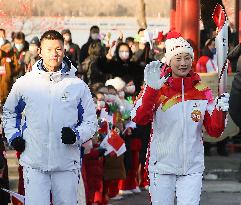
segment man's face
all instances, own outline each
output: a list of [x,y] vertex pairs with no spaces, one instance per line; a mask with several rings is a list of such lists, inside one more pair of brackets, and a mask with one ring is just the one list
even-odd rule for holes
[[[44,39],[41,43],[40,49],[39,51],[39,55],[43,60],[43,62],[46,67],[47,70],[48,68],[48,71],[53,71],[60,66],[63,60],[64,54],[64,46],[62,41],[60,40],[54,40]],[[55,68],[52,70],[50,69]]]
[[192,65],[192,58],[190,54],[186,53],[182,53],[178,54],[171,58],[170,64],[172,71],[172,76],[175,77],[186,77],[189,72],[190,72]]

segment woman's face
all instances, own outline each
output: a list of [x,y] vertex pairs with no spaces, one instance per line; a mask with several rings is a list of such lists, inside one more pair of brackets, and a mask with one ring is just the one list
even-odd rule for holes
[[129,51],[129,47],[126,45],[121,45],[119,49],[119,56],[122,61],[124,61],[128,60],[130,55]]
[[190,71],[192,67],[192,58],[190,54],[186,53],[182,53],[178,54],[171,58],[170,64],[172,71],[172,76],[175,77],[186,77],[187,75]]

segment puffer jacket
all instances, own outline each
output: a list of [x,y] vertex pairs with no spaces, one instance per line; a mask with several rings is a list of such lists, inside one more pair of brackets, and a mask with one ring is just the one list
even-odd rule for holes
[[[71,69],[67,63],[62,62],[62,69],[56,72],[44,72],[41,59],[34,64],[32,71],[19,78],[13,86],[4,106],[3,112],[3,118],[4,130],[9,143],[15,138],[21,136],[26,140],[26,147],[20,158],[20,165],[27,166],[45,171],[60,171],[71,170],[80,168],[80,153],[79,146],[84,142],[90,139],[96,131],[97,125],[97,121],[94,103],[87,85],[80,79],[75,76],[76,69],[71,65]],[[76,144],[71,145],[63,144],[61,138],[61,131],[63,127],[71,127],[75,132],[77,136]]]
[[148,86],[145,87],[141,97],[137,100],[134,108],[132,111],[132,118],[138,125],[145,125],[151,122],[153,131],[152,138],[150,144],[149,171],[161,174],[168,174],[185,175],[194,173],[203,172],[204,168],[204,153],[202,136],[202,124],[206,129],[207,133],[212,136],[217,137],[221,135],[225,127],[225,123],[223,119],[223,114],[226,118],[226,114],[216,109],[215,104],[211,90],[201,82],[198,74],[190,72],[187,78],[172,78],[171,76],[161,89],[155,90]]

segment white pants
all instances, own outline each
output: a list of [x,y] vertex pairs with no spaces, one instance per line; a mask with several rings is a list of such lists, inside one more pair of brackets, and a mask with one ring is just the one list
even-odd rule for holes
[[78,203],[77,197],[79,190],[79,180],[81,176],[79,170],[55,172],[43,172],[39,170],[30,168],[28,167],[24,167],[23,172],[24,179],[25,195],[25,205],[50,205],[50,190],[52,194],[53,204],[56,205],[77,205]]
[[175,195],[176,193],[177,201],[177,205],[199,205],[202,186],[202,173],[199,173],[182,176],[172,175],[163,175],[155,173],[150,173],[149,178],[150,176],[150,192],[152,205],[174,205],[174,201]]

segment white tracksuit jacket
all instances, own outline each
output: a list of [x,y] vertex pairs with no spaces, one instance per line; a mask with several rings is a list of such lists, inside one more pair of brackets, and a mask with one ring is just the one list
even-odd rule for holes
[[[80,165],[80,152],[79,145],[91,138],[97,129],[97,121],[95,107],[92,97],[87,85],[80,79],[75,76],[76,69],[71,65],[71,70],[63,61],[61,70],[57,72],[45,72],[42,68],[42,60],[38,60],[33,67],[32,71],[19,78],[13,86],[4,106],[3,114],[4,130],[9,143],[16,137],[21,136],[26,140],[26,147],[20,158],[20,165],[27,166],[45,171],[61,171],[79,169]],[[67,145],[62,143],[61,138],[61,131],[63,127],[71,127],[77,135],[77,139],[75,145]]]

